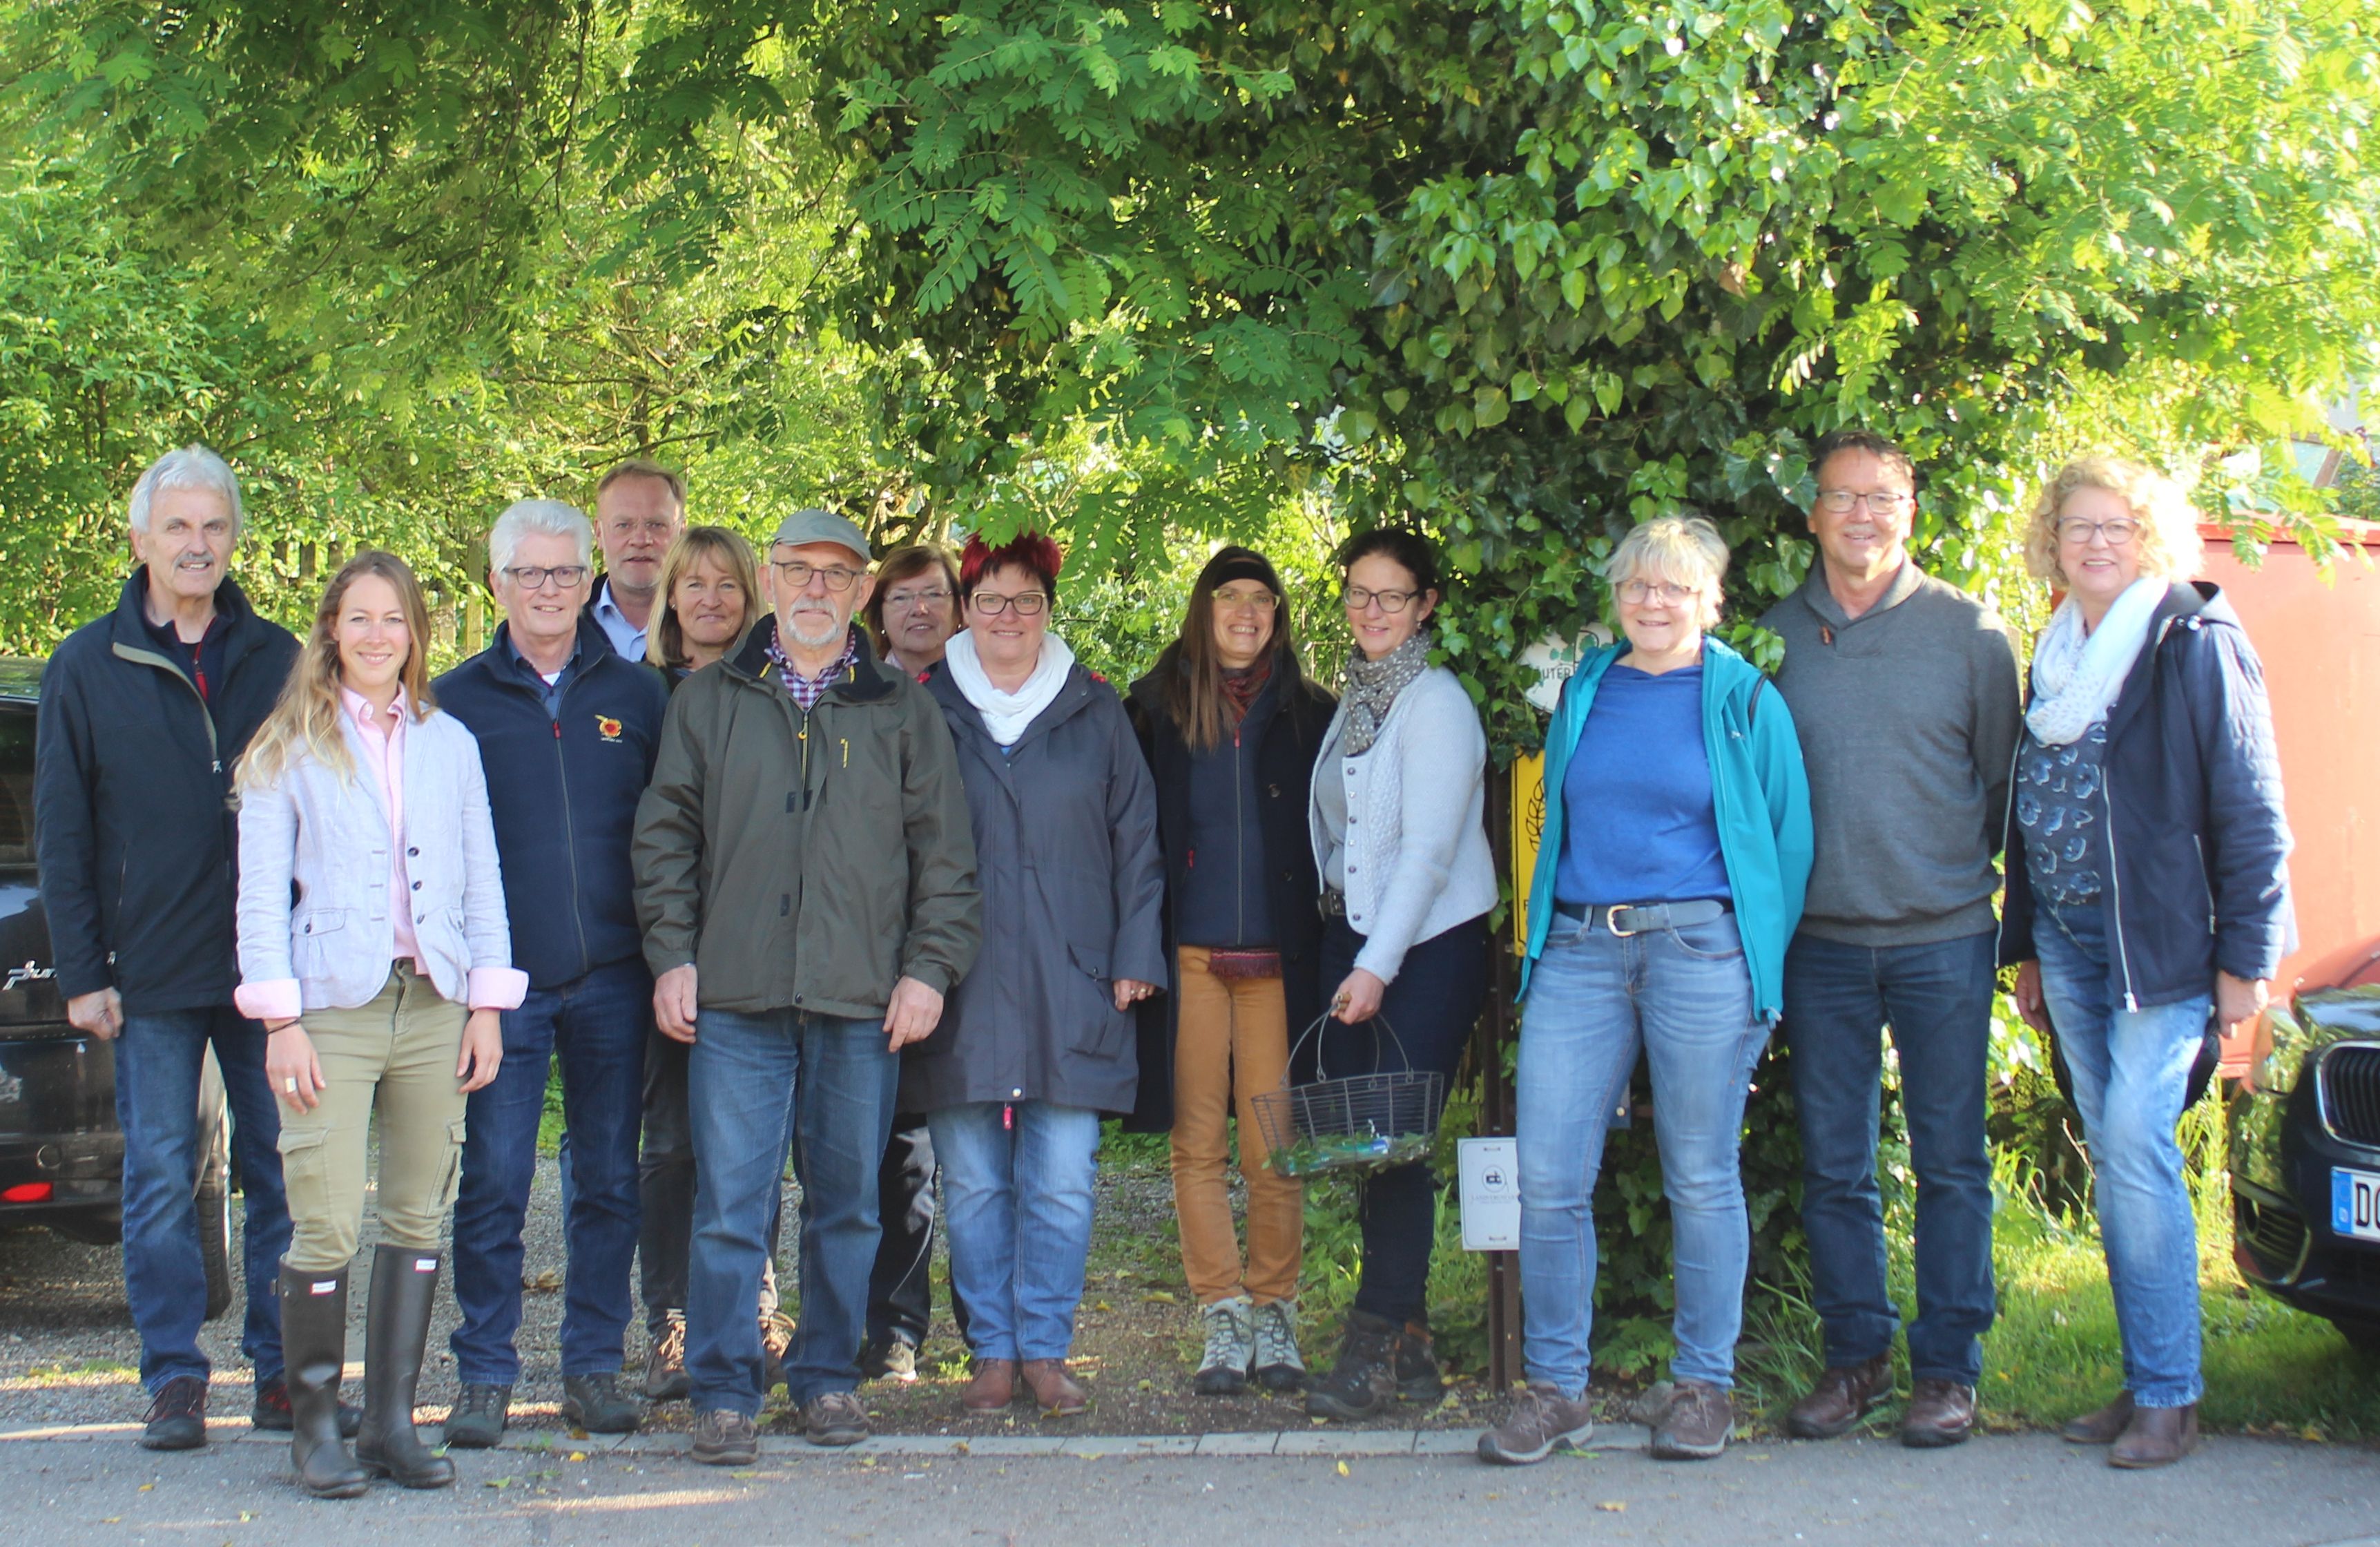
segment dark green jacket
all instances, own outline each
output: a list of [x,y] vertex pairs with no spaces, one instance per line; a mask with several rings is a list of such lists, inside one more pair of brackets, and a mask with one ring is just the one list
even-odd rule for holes
[[881,1016],[895,981],[905,975],[946,994],[973,963],[981,936],[979,900],[967,804],[943,713],[916,682],[881,669],[862,638],[854,664],[806,715],[784,688],[767,650],[776,620],[764,615],[730,655],[679,683],[663,723],[656,771],[638,805],[632,855],[646,959],[655,975],[694,962],[699,1006],[748,1013],[793,1008],[847,1018]]

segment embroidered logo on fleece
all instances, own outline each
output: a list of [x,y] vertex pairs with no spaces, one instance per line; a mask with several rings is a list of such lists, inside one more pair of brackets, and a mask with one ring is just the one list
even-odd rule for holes
[[623,724],[617,717],[598,714],[595,718],[597,728],[603,740],[609,742],[619,741],[623,733]]

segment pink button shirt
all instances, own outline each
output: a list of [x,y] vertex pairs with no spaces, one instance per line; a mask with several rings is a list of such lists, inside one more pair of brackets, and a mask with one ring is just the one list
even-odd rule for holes
[[385,713],[376,714],[367,699],[343,686],[340,692],[346,708],[356,722],[383,793],[390,834],[390,915],[395,939],[394,959],[414,958],[418,970],[428,971],[419,958],[419,944],[414,926],[409,880],[405,864],[403,762],[405,728],[409,719],[407,698],[401,687]]

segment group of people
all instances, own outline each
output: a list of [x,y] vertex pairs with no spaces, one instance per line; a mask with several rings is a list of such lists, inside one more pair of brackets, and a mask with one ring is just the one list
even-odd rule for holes
[[[1063,556],[1046,536],[877,554],[856,525],[822,509],[786,516],[759,553],[729,528],[686,525],[684,481],[650,461],[613,469],[587,515],[545,499],[515,503],[489,533],[494,640],[432,682],[422,588],[400,559],[362,552],[331,579],[303,642],[260,616],[229,575],[242,506],[228,466],[191,446],[144,471],[129,500],[134,568],[115,609],[62,644],[43,678],[35,790],[42,883],[70,1020],[116,1046],[127,1269],[154,1449],[204,1443],[203,1278],[190,1194],[200,1064],[211,1045],[224,1073],[246,1194],[247,1323],[258,1427],[290,1429],[299,1482],[317,1497],[452,1482],[450,1450],[496,1443],[518,1378],[523,1232],[550,1068],[564,1098],[564,1418],[592,1432],[633,1431],[647,1401],[691,1398],[696,1460],[750,1462],[762,1397],[780,1378],[814,1443],[863,1439],[862,1379],[911,1377],[927,1326],[938,1185],[972,1412],[1082,1413],[1090,1398],[1068,1365],[1087,1261],[1101,1116],[1169,1134],[1184,1269],[1205,1337],[1195,1391],[1300,1390],[1316,1418],[1358,1419],[1441,1391],[1427,1308],[1439,1183],[1425,1162],[1362,1177],[1360,1279],[1331,1368],[1310,1376],[1300,1346],[1303,1192],[1268,1163],[1257,1098],[1315,1071],[1456,1070],[1486,997],[1499,883],[1484,824],[1488,741],[1471,697],[1429,652],[1444,583],[1429,543],[1396,529],[1360,532],[1341,552],[1348,661],[1337,696],[1305,674],[1286,588],[1261,554],[1222,547],[1197,576],[1178,639],[1122,693],[1051,632]],[[2289,943],[2285,827],[2261,675],[2236,616],[2196,570],[2194,518],[2174,484],[2122,461],[2077,461],[2043,491],[2026,546],[2034,572],[2065,592],[2022,692],[2015,648],[1991,611],[1910,559],[1916,468],[1888,441],[1848,430],[1817,446],[1809,577],[1762,619],[1786,647],[1773,677],[1715,638],[1729,550],[1709,520],[1670,516],[1634,527],[1605,566],[1619,637],[1579,664],[1547,730],[1547,813],[1526,920],[1518,1119],[1527,1384],[1478,1447],[1488,1461],[1529,1463],[1588,1434],[1595,1190],[1604,1139],[1643,1056],[1676,1237],[1675,1363],[1653,1454],[1706,1458],[1727,1444],[1749,1236],[1738,1158],[1748,1080],[1772,1038],[1790,1047],[1825,1374],[1788,1418],[1796,1435],[1841,1435],[1892,1395],[1896,1333],[1876,1172],[1883,1031],[1892,1030],[1919,1192],[1906,1443],[1948,1445],[1969,1434],[1993,1297],[1985,1067],[1997,966],[2017,962],[2020,1012],[2058,1041],[2090,1141],[2125,1354],[2123,1392],[2067,1432],[2137,1467],[2187,1453],[2200,1389],[2194,1239],[2174,1127],[2208,1023],[2252,1017]],[[457,1394],[437,1448],[412,1423],[450,1211]],[[339,1399],[374,1119],[380,1151],[360,1409]],[[798,1319],[778,1310],[774,1267],[786,1164],[797,1179]],[[634,1260],[649,1332],[641,1390],[624,1383]],[[1246,1248],[1230,1202],[1234,1115]]]

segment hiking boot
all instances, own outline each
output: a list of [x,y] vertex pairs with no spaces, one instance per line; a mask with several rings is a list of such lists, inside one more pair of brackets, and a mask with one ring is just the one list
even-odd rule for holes
[[1194,1391],[1202,1395],[1231,1395],[1245,1390],[1255,1354],[1254,1311],[1246,1295],[1235,1295],[1200,1307],[1199,1315],[1205,1333],[1205,1346],[1199,1367],[1194,1378]]
[[863,1378],[890,1380],[904,1384],[914,1383],[917,1378],[917,1348],[916,1344],[895,1333],[880,1340],[872,1339],[863,1347],[858,1362]]
[[1557,1447],[1580,1448],[1593,1436],[1592,1408],[1584,1392],[1575,1399],[1567,1398],[1550,1383],[1532,1383],[1513,1399],[1504,1422],[1481,1435],[1476,1453],[1483,1461],[1506,1465],[1525,1465],[1541,1461]]
[[282,1389],[290,1421],[292,1463],[302,1491],[315,1498],[349,1498],[363,1494],[369,1486],[369,1472],[351,1456],[342,1436],[337,1395],[345,1360],[348,1271],[344,1267],[331,1273],[300,1273],[284,1262],[279,1270],[278,1297],[285,1370]]
[[1347,1313],[1341,1351],[1330,1372],[1309,1385],[1305,1407],[1310,1416],[1353,1420],[1368,1419],[1396,1397],[1398,1387],[1395,1369],[1401,1330],[1395,1322],[1353,1308]]
[[453,1461],[421,1443],[414,1419],[419,1375],[424,1356],[443,1256],[383,1243],[374,1255],[367,1327],[364,1417],[355,1443],[355,1459],[365,1470],[388,1477],[408,1490],[450,1487],[457,1474]]
[[2114,1400],[2100,1409],[2070,1421],[2062,1430],[2062,1438],[2070,1443],[2092,1445],[2112,1444],[2121,1436],[2131,1421],[2135,1408],[2131,1393],[2126,1391],[2119,1393]]
[[1658,1460],[1709,1459],[1722,1453],[1732,1433],[1731,1394],[1706,1382],[1679,1380],[1670,1402],[1653,1433],[1649,1454]]
[[834,1447],[851,1445],[868,1438],[871,1429],[867,1412],[853,1392],[826,1392],[803,1404],[799,1412],[806,1440],[814,1445]]
[[651,1340],[641,1388],[645,1398],[656,1403],[686,1399],[690,1395],[690,1381],[685,1367],[686,1328],[682,1309],[666,1311],[663,1324]]
[[588,1433],[626,1434],[636,1432],[641,1424],[641,1410],[635,1399],[618,1389],[618,1372],[604,1371],[565,1378],[560,1413],[565,1424]]
[[962,1398],[964,1410],[974,1412],[996,1412],[1007,1408],[1014,1399],[1018,1373],[1017,1360],[1002,1358],[978,1358],[974,1363],[972,1374]]
[[1406,1401],[1436,1406],[1443,1395],[1444,1383],[1439,1365],[1435,1358],[1433,1340],[1429,1329],[1422,1323],[1407,1322],[1400,1335],[1394,1364],[1394,1377],[1398,1396]]
[[200,1448],[206,1443],[204,1425],[208,1392],[207,1382],[196,1376],[181,1376],[171,1379],[157,1392],[147,1413],[140,1443],[145,1448],[161,1452]]
[[764,1395],[785,1381],[783,1362],[794,1336],[796,1324],[793,1318],[778,1310],[771,1310],[760,1316],[759,1324],[762,1357],[761,1389]]
[[[286,1380],[285,1376],[273,1378],[256,1385],[251,1410],[251,1428],[259,1431],[289,1432],[293,1426],[292,1412]],[[353,1439],[363,1416],[360,1407],[340,1402],[337,1408],[339,1429],[343,1438]]]
[[512,1386],[466,1383],[443,1427],[443,1442],[448,1448],[481,1449],[496,1446],[506,1427]]
[[1915,1381],[1900,1430],[1901,1443],[1912,1448],[1940,1448],[1962,1443],[1973,1432],[1976,1413],[1976,1395],[1973,1386],[1949,1380],[1931,1378]]
[[757,1426],[752,1418],[729,1409],[709,1408],[697,1410],[692,1428],[691,1458],[698,1463],[713,1466],[751,1466],[757,1459]]
[[1829,1439],[1840,1436],[1858,1425],[1871,1410],[1890,1397],[1893,1389],[1890,1350],[1854,1365],[1828,1367],[1813,1389],[1791,1407],[1787,1419],[1787,1431],[1797,1438]]
[[1271,1392],[1297,1391],[1305,1383],[1306,1372],[1299,1348],[1296,1325],[1297,1305],[1293,1299],[1277,1299],[1254,1308],[1255,1346],[1252,1375],[1257,1384]]
[[1019,1374],[1044,1419],[1077,1417],[1090,1406],[1087,1393],[1070,1374],[1064,1359],[1024,1359],[1019,1368]]
[[2109,1465],[2121,1468],[2141,1469],[2169,1466],[2195,1449],[2200,1441],[2195,1403],[2182,1407],[2155,1408],[2136,1407],[2130,1420],[2109,1453]]

